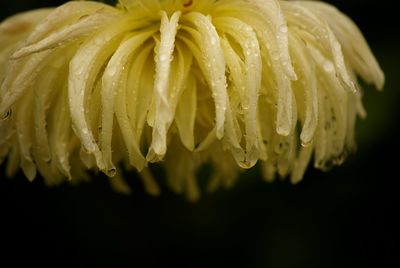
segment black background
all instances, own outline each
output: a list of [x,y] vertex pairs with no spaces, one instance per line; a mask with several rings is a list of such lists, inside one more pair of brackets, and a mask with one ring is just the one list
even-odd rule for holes
[[[224,266],[259,267],[400,267],[399,229],[399,183],[400,137],[399,124],[400,106],[399,81],[400,39],[396,15],[395,1],[365,1],[331,1],[353,18],[363,31],[386,74],[387,80],[384,92],[379,93],[370,87],[365,87],[365,105],[368,112],[368,120],[358,122],[357,138],[359,147],[358,152],[350,157],[343,166],[335,168],[326,174],[310,168],[302,183],[295,187],[283,181],[270,184],[260,181],[258,170],[253,170],[242,176],[238,184],[230,191],[222,190],[212,194],[205,194],[198,203],[192,204],[164,188],[161,197],[153,198],[145,195],[135,175],[129,182],[136,188],[131,196],[123,196],[112,192],[103,177],[95,178],[93,182],[75,187],[66,185],[53,189],[44,188],[40,178],[31,184],[20,174],[12,180],[5,179],[3,166],[0,170],[0,266],[7,267],[23,263],[74,267],[107,265],[112,266],[149,267],[195,267]],[[63,1],[32,0],[28,1],[2,0],[0,7],[0,19],[19,11],[39,7],[60,5]]]

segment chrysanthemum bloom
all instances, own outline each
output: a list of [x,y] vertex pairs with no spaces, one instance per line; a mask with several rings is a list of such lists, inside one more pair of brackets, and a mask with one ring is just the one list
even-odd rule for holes
[[384,76],[361,33],[351,20],[333,7],[321,2],[264,0],[120,0],[116,7],[89,1],[76,1],[67,3],[58,8],[32,11],[13,16],[0,24],[0,113],[3,117],[0,123],[0,160],[7,159],[7,174],[12,176],[20,167],[29,180],[33,180],[39,171],[47,184],[54,185],[67,180],[74,182],[86,177],[87,170],[102,171],[109,177],[113,187],[123,191],[128,190],[121,176],[121,169],[136,169],[143,181],[145,188],[150,194],[158,194],[159,189],[149,170],[150,163],[158,163],[164,167],[168,183],[174,191],[185,194],[194,201],[199,195],[195,174],[205,163],[213,167],[209,189],[231,186],[241,170],[251,168],[258,162],[265,179],[272,180],[277,174],[282,177],[290,176],[292,183],[300,181],[312,158],[316,168],[324,169],[342,162],[347,153],[355,148],[354,129],[357,115],[364,116],[357,76],[381,89],[384,82]]

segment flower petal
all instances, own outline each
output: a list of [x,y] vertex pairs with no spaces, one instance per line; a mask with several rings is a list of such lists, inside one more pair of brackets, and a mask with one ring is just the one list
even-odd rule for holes
[[[222,139],[224,132],[224,126],[227,107],[227,86],[225,74],[225,62],[218,34],[209,17],[207,17],[200,13],[196,12],[187,13],[186,19],[195,25],[200,35],[193,36],[201,49],[203,56],[203,60],[201,64],[204,66],[205,73],[208,84],[212,91],[215,104],[216,114],[216,134],[218,139]],[[189,33],[193,35],[193,32]]]
[[126,113],[125,95],[122,95],[127,86],[127,70],[128,63],[131,59],[132,55],[142,46],[145,41],[149,39],[155,30],[148,30],[140,33],[136,33],[126,41],[122,42],[109,61],[105,69],[102,79],[102,87],[101,91],[102,101],[101,148],[106,169],[111,171],[116,169],[112,161],[112,139],[114,112],[114,103],[118,102],[116,110],[121,112],[116,112],[117,118],[128,149],[131,164],[140,170],[146,165],[145,160],[141,154],[139,149],[134,141],[134,136],[129,126],[129,122]]
[[104,164],[101,153],[94,139],[93,134],[89,127],[86,117],[85,108],[85,100],[88,94],[94,85],[97,76],[108,59],[119,45],[123,36],[129,29],[133,28],[132,22],[129,17],[121,17],[115,21],[106,28],[98,33],[81,46],[71,61],[70,65],[69,84],[68,90],[69,106],[74,130],[81,141],[83,148],[89,152],[94,154],[96,159],[97,165],[100,170],[104,170]]
[[153,155],[162,156],[166,153],[167,141],[166,143],[166,138],[168,121],[172,120],[170,104],[168,100],[168,91],[171,81],[169,81],[172,57],[174,50],[175,42],[175,38],[178,28],[178,23],[180,15],[180,12],[175,12],[169,21],[166,13],[162,11],[161,25],[160,32],[161,38],[156,57],[156,70],[154,86],[154,93],[156,113],[152,136],[152,143],[148,154],[147,159],[152,161],[157,157]]

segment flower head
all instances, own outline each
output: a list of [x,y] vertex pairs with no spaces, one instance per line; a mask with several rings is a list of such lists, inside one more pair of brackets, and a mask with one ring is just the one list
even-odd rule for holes
[[7,159],[7,172],[11,177],[20,167],[28,179],[33,180],[38,171],[50,186],[68,179],[74,181],[85,178],[87,169],[99,170],[108,175],[113,186],[123,191],[128,191],[121,177],[121,167],[138,170],[148,192],[157,195],[159,189],[149,170],[150,163],[159,163],[165,167],[168,183],[175,191],[185,193],[190,200],[198,198],[199,192],[196,182],[196,173],[203,164],[211,163],[213,172],[209,187],[231,186],[241,169],[251,168],[259,161],[264,177],[269,180],[277,174],[283,177],[290,175],[293,183],[300,181],[312,157],[315,167],[323,169],[342,162],[346,153],[354,149],[354,126],[357,115],[364,116],[357,76],[381,89],[384,82],[384,76],[361,33],[351,20],[332,6],[321,2],[264,0],[120,0],[116,7],[89,1],[72,1],[57,8],[31,11],[11,17],[0,24],[0,114],[4,115],[0,123],[0,159]]

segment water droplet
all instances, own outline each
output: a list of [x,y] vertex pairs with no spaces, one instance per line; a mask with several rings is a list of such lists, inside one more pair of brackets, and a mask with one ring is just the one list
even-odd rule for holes
[[355,94],[356,96],[360,96],[360,94],[361,94],[357,84],[353,81],[350,81],[350,88],[354,95]]
[[341,50],[341,46],[339,42],[335,41],[333,44],[333,48],[336,52],[337,51]]
[[325,61],[323,65],[323,70],[324,68],[325,72],[330,73],[334,71],[334,66],[332,62],[330,61]]
[[250,162],[246,159],[244,159],[240,161],[239,160],[238,164],[241,168],[248,169],[251,167],[251,162]]
[[334,167],[334,163],[333,159],[328,159],[324,160],[321,164],[320,170],[321,169],[323,171],[329,171]]
[[168,57],[166,56],[168,55],[162,54],[160,55],[159,56],[159,60],[162,62],[166,61]]
[[287,33],[288,32],[288,28],[287,25],[283,24],[279,27],[279,31],[282,33]]
[[311,146],[311,145],[313,142],[313,140],[309,140],[311,141],[301,141],[301,146],[305,148]]
[[112,66],[108,68],[108,75],[110,76],[114,76],[117,72],[117,67],[116,66]]
[[334,160],[333,160],[335,165],[339,165],[343,164],[343,163],[345,160],[347,156],[347,151],[343,151],[343,152],[339,154],[339,155],[334,158]]
[[81,153],[88,154],[92,153],[91,152],[86,146],[82,146],[81,149]]
[[11,109],[7,111],[1,115],[1,119],[3,120],[7,120],[10,119],[10,118],[12,114],[12,110]]
[[110,177],[114,177],[116,175],[116,171],[117,172],[115,167],[113,167],[111,168],[106,171],[106,175]]

